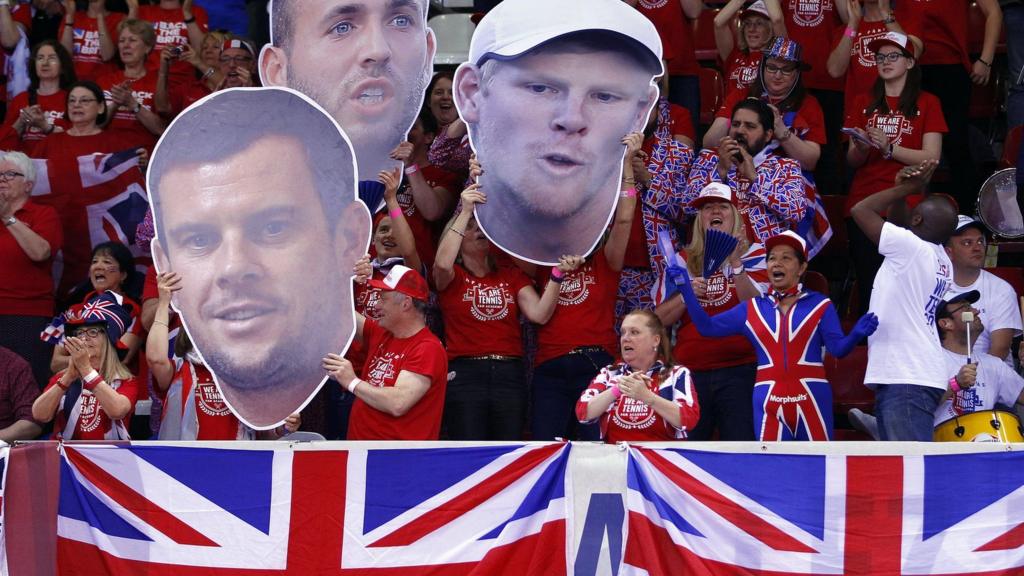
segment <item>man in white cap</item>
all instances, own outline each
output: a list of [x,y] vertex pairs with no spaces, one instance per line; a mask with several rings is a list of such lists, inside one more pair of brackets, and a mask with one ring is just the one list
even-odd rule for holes
[[420,110],[426,87],[431,75],[435,44],[433,33],[426,26],[428,0],[273,0],[269,7],[271,18],[271,42],[261,51],[259,66],[263,86],[288,86],[309,96],[331,114],[350,138],[355,150],[360,180],[376,180],[379,171],[392,169],[399,164],[389,156],[394,148],[404,141]]
[[[531,262],[554,265],[562,254],[588,254],[606,229],[615,207],[625,146],[623,140],[628,133],[642,130],[658,94],[653,77],[662,73],[662,48],[656,29],[646,18],[619,0],[505,0],[481,20],[471,42],[470,59],[455,72],[455,101],[481,165],[480,187],[488,201],[476,207],[477,221],[489,239],[508,252]],[[632,182],[622,185],[627,194]]]
[[[381,291],[377,306],[378,320],[368,319],[357,313],[357,340],[370,352],[363,370],[365,381],[357,376],[350,361],[337,354],[328,354],[323,360],[324,370],[357,397],[349,418],[347,440],[438,440],[447,381],[447,355],[439,339],[425,326],[425,314],[429,295],[426,282],[420,274],[402,265],[395,265],[383,279],[371,279],[368,285]],[[360,263],[368,267],[368,258]]]
[[1013,360],[1009,353],[1013,338],[1023,330],[1015,289],[1006,281],[983,269],[987,243],[984,226],[980,221],[960,214],[956,230],[945,244],[945,250],[953,265],[953,283],[950,287],[950,296],[976,290],[981,295],[974,306],[985,318],[985,329],[979,336],[974,351],[988,353],[1006,361],[1009,366],[1013,367]]

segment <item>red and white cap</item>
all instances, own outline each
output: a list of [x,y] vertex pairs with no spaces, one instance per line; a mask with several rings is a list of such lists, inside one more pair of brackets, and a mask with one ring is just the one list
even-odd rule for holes
[[256,54],[254,48],[249,42],[239,38],[229,38],[222,43],[222,50],[233,49],[241,49],[246,50],[249,54],[255,58]]
[[912,45],[907,35],[900,33],[890,31],[883,35],[870,41],[867,46],[870,53],[875,53],[883,47],[887,45],[894,46],[901,49],[907,55],[912,56],[914,52]]
[[771,237],[765,241],[765,251],[770,254],[771,250],[775,247],[781,245],[791,246],[797,253],[802,254],[806,261],[808,255],[806,243],[804,239],[796,233],[788,229],[787,231]]
[[728,185],[718,182],[713,182],[706,185],[701,191],[698,197],[691,202],[691,208],[699,209],[705,204],[712,202],[727,202],[735,205],[736,201],[733,191]]
[[757,0],[742,10],[740,14],[741,21],[745,17],[752,15],[760,16],[766,19],[770,19],[770,16],[764,0]]
[[412,269],[402,265],[394,265],[382,280],[372,279],[368,281],[369,286],[385,291],[395,291],[419,300],[428,301],[428,290],[427,283],[421,275]]
[[625,41],[634,41],[649,58],[652,69],[662,71],[663,50],[659,34],[651,21],[640,12],[619,0],[504,0],[481,19],[472,36],[468,61],[478,66],[489,57],[504,60],[513,59],[551,40],[573,33],[587,31],[607,31],[623,36]]

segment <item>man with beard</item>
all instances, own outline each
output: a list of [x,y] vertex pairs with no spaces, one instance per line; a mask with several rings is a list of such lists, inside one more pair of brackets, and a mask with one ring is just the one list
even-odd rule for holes
[[264,86],[287,86],[306,94],[331,114],[351,139],[356,155],[360,180],[376,180],[379,171],[393,169],[398,164],[389,154],[405,137],[420,110],[426,86],[431,75],[435,43],[433,34],[426,26],[427,0],[272,0],[271,5],[271,42],[260,54],[260,75]]
[[255,78],[256,69],[255,62],[255,51],[249,41],[236,37],[229,37],[223,44],[221,53],[219,57],[219,65],[220,71],[224,78],[222,88],[249,87],[256,85]]
[[184,278],[173,302],[204,364],[210,369],[226,403],[248,426],[261,430],[278,425],[310,400],[325,379],[318,362],[327,354],[344,352],[355,330],[349,272],[368,247],[369,219],[365,205],[356,201],[352,150],[335,123],[316,105],[293,90],[277,89],[220,91],[179,116],[161,139],[150,166],[148,181],[157,233],[153,251],[159,270],[178,272]]
[[[454,86],[456,104],[468,128],[470,141],[484,171],[478,180],[488,202],[476,206],[477,222],[491,241],[513,255],[539,264],[556,265],[563,254],[589,254],[607,228],[616,204],[626,134],[641,130],[659,93],[651,78],[662,73],[661,46],[654,24],[619,0],[506,0],[482,19],[473,36],[469,61],[457,69]],[[620,189],[626,195],[634,185],[628,181]]]
[[762,243],[768,238],[796,227],[803,217],[807,203],[799,163],[792,159],[779,157],[771,153],[774,134],[774,113],[768,105],[760,100],[750,98],[739,102],[732,110],[729,134],[721,139],[717,150],[703,149],[691,167],[684,203],[688,205],[698,197],[701,190],[711,182],[726,183],[733,191],[750,236],[754,241]]

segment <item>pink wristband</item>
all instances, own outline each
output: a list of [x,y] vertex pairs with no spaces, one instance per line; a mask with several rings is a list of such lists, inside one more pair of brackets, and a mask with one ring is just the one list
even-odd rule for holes
[[419,171],[419,166],[416,164],[412,164],[410,165],[403,170],[406,175],[410,175],[414,174]]
[[949,387],[952,392],[957,393],[961,391],[962,389],[959,384],[954,375],[949,381]]
[[628,189],[620,191],[620,196],[626,198],[633,198],[637,196],[637,191],[635,187],[632,187]]
[[609,388],[612,392],[616,399],[620,398],[622,394],[621,390],[620,389],[616,383]]
[[844,36],[845,36],[851,39],[855,39],[857,36],[857,30],[854,29],[848,26],[847,26],[844,32]]
[[388,212],[388,216],[393,219],[398,218],[398,217],[403,215],[403,212],[401,208],[395,208],[393,209],[392,209]]
[[560,269],[557,267],[553,267],[551,272],[551,276],[556,279],[562,279],[564,276],[564,272]]

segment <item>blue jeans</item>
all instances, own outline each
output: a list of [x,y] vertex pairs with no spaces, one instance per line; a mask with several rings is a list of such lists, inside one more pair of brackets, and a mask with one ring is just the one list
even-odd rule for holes
[[[675,75],[669,77],[669,93],[668,97],[670,102],[687,108],[690,113],[693,126],[696,133],[695,142],[700,142],[701,135],[700,116],[700,104],[701,96],[698,76],[687,76]],[[657,114],[656,108],[650,113]]]
[[571,439],[596,441],[600,439],[600,432],[598,423],[578,424],[575,415],[575,406],[581,395],[601,369],[614,361],[606,351],[575,352],[551,359],[537,366],[533,376],[532,419],[532,440],[553,440],[557,437]]
[[875,414],[877,418],[880,440],[932,442],[933,432],[934,414],[944,391],[937,388],[907,384],[879,384],[876,388]]
[[1009,71],[1007,103],[1007,124],[1008,130],[1024,123],[1024,5],[1017,4],[1003,7],[1003,20],[1006,32]]
[[753,390],[757,369],[756,363],[747,364],[704,371],[691,371],[701,413],[698,423],[688,434],[688,440],[711,440],[716,426],[719,432],[719,439],[723,441],[755,441],[754,429]]

